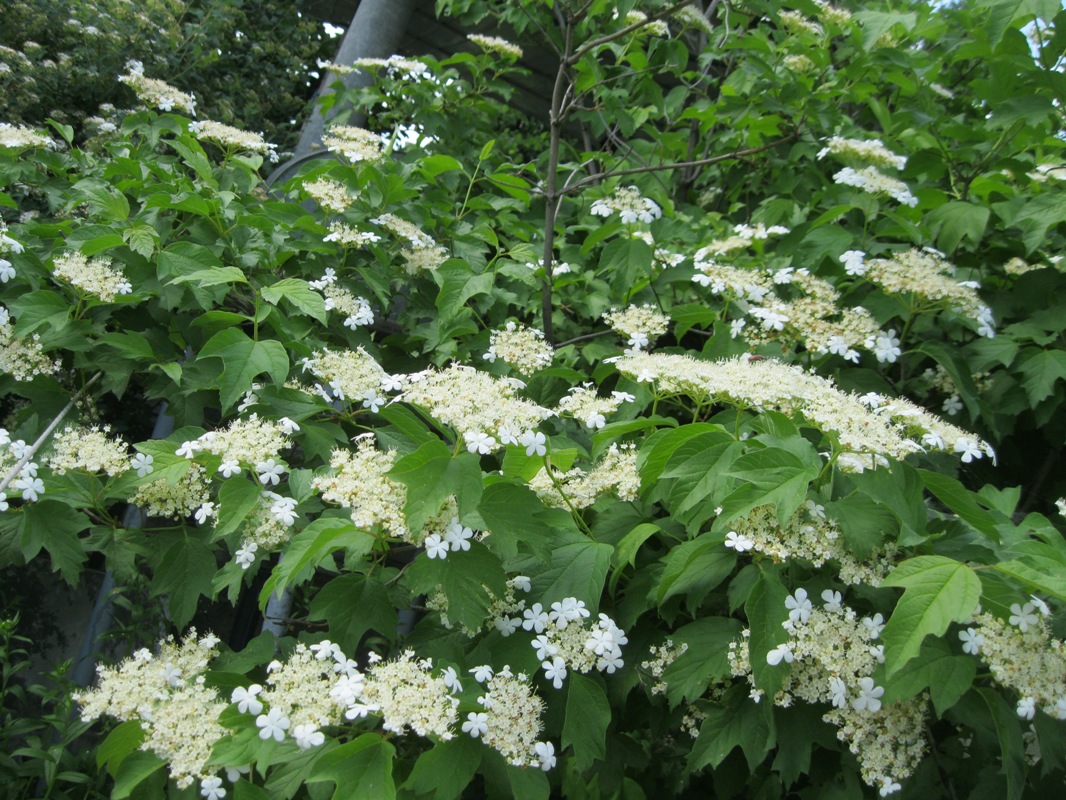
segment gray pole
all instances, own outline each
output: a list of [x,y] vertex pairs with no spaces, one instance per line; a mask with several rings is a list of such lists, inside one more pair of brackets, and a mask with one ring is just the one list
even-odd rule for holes
[[[349,65],[361,58],[386,58],[396,53],[402,40],[417,0],[361,0],[335,57],[334,64]],[[275,169],[269,177],[269,184],[289,180],[302,164],[323,154],[322,141],[324,130],[328,119],[316,102],[311,115],[305,123],[291,159]],[[343,76],[330,72],[325,75],[316,97],[334,93],[330,87],[339,79],[349,90],[372,85],[371,73],[360,71]],[[360,126],[366,122],[366,111],[358,110],[349,120],[352,125]],[[331,117],[344,106],[335,106],[330,112]]]

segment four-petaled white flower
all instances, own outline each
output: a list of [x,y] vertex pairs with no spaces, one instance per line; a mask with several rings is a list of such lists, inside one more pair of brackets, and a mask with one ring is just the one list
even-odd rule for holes
[[469,670],[477,682],[483,683],[491,679],[494,673],[491,667],[487,665],[482,665]]
[[744,552],[753,548],[756,543],[745,535],[739,534],[734,531],[731,531],[726,535],[724,543],[727,548],[733,549],[739,553]]
[[194,517],[198,524],[203,525],[213,516],[215,503],[209,501],[202,504],[195,512]]
[[309,646],[309,650],[314,654],[317,661],[324,661],[333,659],[342,652],[340,646],[327,639]]
[[447,688],[453,692],[462,692],[462,688],[460,680],[456,671],[453,667],[449,666],[441,672],[441,676]]
[[806,623],[810,617],[813,609],[812,603],[808,597],[806,590],[802,588],[798,588],[793,595],[786,596],[785,605],[789,610],[789,619],[794,622]]
[[476,738],[487,732],[488,726],[487,724],[488,714],[472,712],[468,714],[467,721],[462,724],[461,728],[464,733],[468,733],[471,737]]
[[292,434],[301,430],[299,424],[287,417],[283,417],[277,420],[278,427],[286,434]]
[[886,797],[901,790],[901,784],[895,781],[889,776],[885,776],[881,781],[879,789],[879,795],[882,797]]
[[882,614],[878,612],[872,617],[863,618],[862,623],[869,631],[871,640],[879,637],[885,626]]
[[791,648],[790,644],[784,643],[778,645],[767,653],[766,659],[768,664],[772,666],[777,666],[783,661],[786,663],[792,663],[794,659],[794,655]]
[[468,452],[484,455],[492,453],[495,448],[497,443],[494,437],[480,431],[469,431],[464,434]]
[[222,779],[216,776],[201,779],[201,785],[200,794],[207,800],[221,800],[225,797],[227,793],[226,789],[222,787]]
[[472,548],[470,541],[473,537],[473,532],[471,528],[462,525],[454,516],[445,531],[444,540],[452,551],[468,551]]
[[1051,610],[1045,601],[1035,595],[1030,595],[1030,602],[1034,607],[1042,616],[1047,617],[1051,615]]
[[1032,626],[1038,624],[1038,617],[1034,612],[1035,608],[1032,604],[1027,602],[1023,606],[1016,603],[1010,606],[1011,615],[1009,618],[1009,623],[1018,627],[1024,633]]
[[227,460],[222,462],[217,471],[221,473],[224,478],[228,478],[240,474],[241,470],[240,463],[236,460]]
[[298,517],[295,508],[298,502],[293,498],[279,497],[273,504],[270,510],[275,519],[287,527],[291,527],[295,522]]
[[382,404],[386,402],[385,400],[377,395],[376,391],[371,390],[362,401],[362,407],[369,408],[372,413],[377,413]]
[[257,543],[252,542],[241,548],[235,552],[235,560],[243,569],[247,569],[254,563],[258,547]]
[[202,449],[202,445],[197,440],[190,440],[184,442],[175,452],[176,455],[191,459],[195,457],[196,453]]
[[544,661],[558,654],[558,647],[553,644],[546,635],[540,634],[530,643],[536,650],[536,655],[539,660]]
[[395,391],[400,391],[403,387],[402,377],[399,375],[386,375],[380,382],[380,388],[384,391],[388,392]]
[[266,485],[278,485],[285,470],[284,465],[278,463],[272,458],[262,462],[257,463],[255,469],[261,484]]
[[542,432],[531,430],[527,430],[518,439],[519,443],[526,448],[525,452],[527,456],[544,456],[546,453],[546,436]]
[[552,769],[556,764],[556,757],[554,753],[554,745],[550,742],[539,742],[535,744],[535,752],[538,757],[540,768],[545,771]]
[[606,423],[606,418],[602,413],[596,412],[589,415],[584,421],[585,426],[591,430],[602,429]]
[[278,742],[282,742],[285,737],[285,733],[290,727],[290,719],[282,713],[280,709],[273,708],[266,714],[262,714],[257,717],[256,722],[257,727],[260,728],[259,737],[264,740],[272,738]]
[[983,452],[978,442],[969,439],[965,437],[960,437],[956,440],[955,447],[955,452],[961,454],[961,461],[964,463],[969,463],[975,459],[979,459],[983,457]]
[[238,703],[238,711],[241,713],[246,713],[258,715],[262,712],[263,706],[262,702],[258,699],[257,695],[261,693],[264,688],[258,684],[253,684],[248,687],[236,687],[231,694],[231,703]]
[[859,696],[851,702],[854,710],[859,711],[868,711],[872,713],[880,710],[882,704],[880,698],[884,693],[884,688],[875,685],[873,677],[865,677],[860,680],[860,685]]
[[445,559],[450,548],[450,544],[441,538],[439,534],[432,534],[427,536],[423,543],[429,558],[432,559],[438,558]]
[[523,610],[523,616],[524,620],[522,626],[526,631],[535,630],[536,633],[542,633],[550,621],[549,614],[545,612],[541,603],[534,603],[531,608]]
[[494,627],[505,637],[509,636],[518,630],[521,626],[521,619],[514,617],[497,617],[494,621]]
[[529,576],[519,575],[511,579],[511,583],[514,588],[529,593],[531,590],[531,582]]
[[553,687],[560,690],[567,675],[566,663],[563,658],[556,656],[550,661],[545,660],[541,665],[545,672],[545,677],[549,680],[553,681]]
[[839,708],[845,708],[847,705],[847,687],[843,680],[838,677],[831,677],[829,681],[830,691],[832,698],[832,706]]
[[620,655],[620,651],[616,650],[606,654],[597,660],[597,669],[612,674],[623,666],[623,661]]
[[151,454],[136,453],[131,462],[131,468],[136,470],[138,477],[144,477],[154,471],[154,458]]
[[293,730],[293,735],[295,742],[300,749],[304,750],[323,745],[325,738],[324,733],[318,730],[317,726],[310,724],[297,725]]
[[41,494],[45,493],[45,488],[42,479],[27,476],[18,478],[10,484],[14,488],[22,492],[22,498],[31,502],[36,502]]
[[966,630],[959,632],[959,637],[963,643],[962,648],[964,652],[973,655],[977,655],[985,641],[983,636],[973,628],[971,627]]

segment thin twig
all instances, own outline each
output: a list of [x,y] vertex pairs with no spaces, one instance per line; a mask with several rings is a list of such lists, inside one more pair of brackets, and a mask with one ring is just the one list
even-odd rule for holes
[[4,492],[10,484],[18,475],[24,466],[30,462],[40,447],[47,441],[58,425],[65,417],[85,392],[102,376],[103,372],[98,372],[77,392],[31,446],[23,454],[0,484],[0,493]]
[[589,42],[567,58],[566,63],[571,65],[577,62],[589,52],[597,47],[616,40],[653,22],[671,15],[684,6],[689,4],[690,0],[679,0],[679,1],[653,14],[648,14],[645,19],[627,26],[616,32],[602,36]]
[[561,348],[568,345],[597,338],[613,333],[613,329],[608,329],[608,330],[582,335],[565,341],[556,345],[557,348]]

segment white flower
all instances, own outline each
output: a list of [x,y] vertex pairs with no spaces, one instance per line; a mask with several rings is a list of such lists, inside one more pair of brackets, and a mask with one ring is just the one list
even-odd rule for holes
[[748,536],[737,534],[734,530],[726,534],[724,545],[728,548],[733,549],[739,553],[744,552],[753,548],[755,543]]
[[388,392],[393,391],[400,391],[403,387],[402,377],[398,375],[386,375],[380,382],[380,388],[384,391]]
[[541,665],[545,672],[545,677],[549,680],[553,681],[553,687],[560,690],[567,675],[567,671],[565,662],[560,656],[555,656],[550,662],[545,660]]
[[221,800],[225,797],[227,793],[226,789],[222,787],[222,779],[216,776],[206,778],[202,778],[200,795],[208,800]]
[[0,492],[0,512],[3,512],[9,510],[9,505],[7,501],[7,496],[5,492]]
[[731,321],[730,325],[731,337],[735,339],[741,334],[747,323],[746,319],[736,319]]
[[372,413],[377,413],[380,407],[385,401],[383,398],[379,397],[375,391],[371,390],[363,400],[361,405],[365,408],[369,408]]
[[577,621],[590,616],[584,602],[572,597],[568,597],[551,605],[552,610],[549,614],[549,619],[555,622],[558,629],[566,629],[569,623]]
[[494,627],[505,637],[509,636],[518,630],[521,625],[521,619],[512,617],[497,617],[494,621]]
[[449,666],[441,672],[441,676],[447,688],[453,692],[462,692],[461,682],[455,669]]
[[309,646],[309,650],[314,653],[317,661],[326,661],[334,658],[338,655],[343,655],[339,645],[327,639]]
[[787,663],[792,663],[794,659],[794,655],[792,651],[791,646],[787,643],[783,643],[768,652],[766,658],[768,664],[772,666],[778,666],[783,660]]
[[242,776],[250,773],[251,765],[242,765],[235,767],[225,767],[226,771],[226,778],[232,783],[236,783]]
[[547,612],[545,612],[541,603],[535,603],[532,607],[523,611],[523,616],[524,620],[522,626],[526,631],[535,630],[538,634],[543,632],[550,620]]
[[473,532],[471,528],[463,526],[457,519],[453,517],[445,532],[444,539],[452,551],[469,551],[471,547],[470,541],[473,537]]
[[151,455],[136,453],[131,462],[131,468],[136,470],[138,477],[144,477],[154,471],[154,465],[153,467],[154,457]]
[[794,594],[786,597],[785,604],[786,608],[790,609],[789,618],[792,622],[807,623],[813,610],[813,606],[805,589],[799,587]]
[[984,644],[984,637],[972,627],[964,631],[959,631],[959,637],[963,643],[962,648],[964,652],[973,655],[978,655],[981,646]]
[[859,697],[852,701],[852,708],[857,711],[868,711],[872,713],[877,712],[882,706],[880,698],[884,693],[884,688],[876,686],[872,677],[863,677],[860,682],[860,686]]
[[546,436],[542,432],[531,430],[527,430],[518,439],[519,443],[526,448],[526,455],[531,457],[535,455],[543,457],[546,453]]
[[623,661],[620,654],[620,650],[616,650],[601,657],[597,662],[597,669],[612,674],[623,666]]
[[14,480],[10,485],[15,488],[22,491],[22,498],[31,502],[36,502],[40,495],[44,493],[45,489],[42,479],[27,477]]
[[195,512],[194,517],[198,524],[203,525],[210,519],[214,512],[214,502],[204,502]]
[[616,399],[621,402],[635,402],[635,397],[633,394],[621,391],[612,391],[612,396]]
[[240,474],[241,470],[240,463],[236,460],[227,460],[222,462],[217,471],[225,478],[229,478],[235,475]]
[[298,515],[295,511],[297,501],[293,498],[287,498],[283,497],[276,500],[271,507],[270,511],[276,520],[280,522],[287,527],[291,527],[297,519]]
[[236,687],[231,694],[231,703],[238,703],[238,711],[241,713],[246,713],[258,715],[262,712],[263,704],[256,696],[262,692],[263,688],[260,684],[254,684],[246,688],[244,687]]
[[839,259],[844,265],[845,271],[847,275],[856,276],[861,276],[865,274],[867,268],[864,263],[865,252],[858,250],[851,250],[842,254]]
[[293,736],[298,747],[303,750],[322,745],[325,739],[324,733],[318,730],[317,726],[310,724],[297,725],[293,730]]
[[534,748],[539,760],[539,765],[542,770],[547,771],[553,768],[556,764],[556,758],[554,754],[554,745],[550,742],[537,742]]
[[868,651],[875,659],[878,663],[883,664],[885,660],[884,657],[884,645],[878,645],[876,646],[871,646]]
[[237,563],[241,565],[243,569],[248,569],[255,561],[255,554],[258,549],[258,544],[253,542],[237,550],[235,554],[235,559]]
[[7,283],[8,281],[16,276],[16,271],[8,260],[0,258],[0,282]]
[[550,639],[545,634],[540,634],[530,643],[536,650],[537,659],[543,661],[558,654],[558,647],[551,643]]
[[467,721],[462,724],[462,731],[469,734],[471,737],[476,738],[487,732],[488,728],[487,722],[488,718],[488,714],[472,712],[468,714]]
[[862,619],[863,625],[869,630],[871,639],[875,639],[879,637],[885,626],[883,617],[881,613],[876,613],[872,618],[868,617]]
[[879,788],[879,793],[881,797],[886,797],[891,794],[901,790],[901,784],[895,781],[890,776],[886,776],[881,779],[881,784]]
[[511,579],[511,583],[514,588],[526,592],[531,592],[531,582],[529,576],[519,575]]
[[294,421],[287,417],[283,417],[276,421],[278,426],[284,434],[290,434],[301,431],[300,426]]
[[1009,624],[1017,626],[1024,633],[1032,626],[1038,624],[1038,618],[1034,612],[1036,608],[1028,602],[1023,605],[1015,603],[1010,606],[1011,615],[1009,618]]
[[436,558],[445,559],[450,548],[450,544],[441,538],[439,534],[432,534],[427,536],[423,543],[429,558],[434,559]]
[[489,680],[493,677],[493,671],[491,667],[487,665],[482,665],[469,670],[477,682],[483,683]]
[[1019,717],[1028,720],[1032,720],[1035,716],[1035,698],[1028,696],[1020,699],[1017,704],[1016,712]]
[[484,455],[489,454],[495,449],[497,443],[495,439],[484,432],[476,431],[467,431],[464,435],[467,445],[468,452]]
[[1046,617],[1050,616],[1051,611],[1046,602],[1034,595],[1030,595],[1030,599],[1031,603],[1034,607],[1042,616]]
[[601,413],[595,412],[590,415],[584,420],[584,424],[591,430],[602,429],[606,423],[606,417]]
[[975,459],[979,459],[984,455],[978,442],[969,439],[965,437],[959,437],[955,444],[955,452],[961,454],[961,462],[968,463]]
[[255,469],[261,484],[266,485],[278,485],[285,470],[284,466],[278,463],[272,458],[263,462],[257,463]]
[[830,688],[830,692],[832,696],[832,705],[837,708],[845,708],[847,705],[847,696],[846,685],[843,680],[838,677],[831,677],[829,682]]
[[175,452],[176,455],[190,459],[194,458],[197,452],[202,449],[202,445],[197,440],[191,440],[183,443]]
[[885,333],[878,334],[874,339],[872,349],[879,362],[886,363],[893,363],[902,355],[902,351],[899,346],[900,341],[896,336],[896,331],[892,329]]
[[273,708],[265,715],[259,715],[256,720],[256,725],[260,728],[259,737],[264,740],[272,738],[279,742],[283,741],[285,737],[285,731],[289,729],[290,725],[290,721],[278,708]]

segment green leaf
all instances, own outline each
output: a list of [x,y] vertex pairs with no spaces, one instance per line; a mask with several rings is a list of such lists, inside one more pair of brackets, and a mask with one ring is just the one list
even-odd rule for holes
[[16,528],[21,554],[27,562],[34,558],[43,547],[50,556],[53,571],[58,571],[66,582],[76,587],[82,566],[88,558],[78,534],[89,527],[91,522],[87,516],[65,504],[54,500],[43,499],[35,503],[27,503],[16,521]]
[[971,618],[981,597],[981,583],[974,571],[966,565],[952,559],[940,556],[917,556],[901,563],[882,583],[881,587],[901,587],[905,589],[882,633],[885,646],[886,673],[890,677],[918,654],[923,640],[927,634],[942,636],[952,621],[960,622]]
[[942,250],[949,253],[955,250],[964,238],[977,246],[983,237],[991,212],[989,208],[975,205],[964,201],[950,201],[929,212],[924,221],[932,228],[931,232],[936,241],[936,246]]
[[1027,770],[1024,757],[1024,744],[1020,722],[1015,710],[1005,701],[1000,692],[987,688],[977,688],[976,692],[983,702],[992,720],[1000,746],[1000,756],[1002,760],[1002,771],[1006,776],[1007,794],[1004,800],[1020,800],[1025,789]]
[[865,559],[883,544],[886,534],[898,534],[900,527],[899,521],[889,508],[877,502],[867,495],[855,494],[827,504],[827,512],[840,526],[847,548],[860,559]]
[[902,25],[906,31],[912,30],[917,23],[917,14],[911,13],[868,11],[862,11],[854,14],[862,29],[863,48],[868,51],[873,49],[878,39],[897,25]]
[[108,774],[114,777],[125,758],[138,750],[145,737],[145,732],[138,720],[130,720],[120,724],[110,732],[103,742],[97,747],[96,762],[98,768],[106,766]]
[[887,704],[916,696],[925,689],[929,689],[937,715],[941,718],[970,688],[976,675],[977,659],[971,656],[953,654],[944,643],[938,640],[932,640],[921,647],[920,655],[909,662],[886,681],[883,702]]
[[1054,393],[1054,384],[1059,380],[1066,379],[1066,352],[1059,350],[1040,350],[1024,360],[1019,367],[1022,377],[1021,384],[1028,396],[1031,405],[1035,407]]
[[242,778],[233,786],[234,794],[234,800],[272,800],[268,792],[264,789],[249,782]]
[[435,272],[440,288],[436,303],[436,307],[441,317],[442,322],[453,320],[469,299],[478,295],[492,293],[494,285],[494,277],[492,273],[474,274],[469,264],[463,261],[453,260],[442,265]]
[[289,368],[288,357],[282,344],[276,340],[253,341],[242,331],[235,329],[226,329],[213,336],[201,349],[197,359],[222,358],[224,366],[220,381],[220,396],[224,412],[232,407],[241,396],[250,389],[255,378],[267,372],[277,386],[284,384]]
[[504,597],[506,589],[506,576],[499,558],[480,543],[474,542],[469,551],[448,552],[444,559],[432,559],[423,551],[406,570],[405,574],[409,588],[416,593],[430,593],[437,590],[442,591],[447,601],[446,615],[451,624],[477,630],[482,626],[488,614],[488,608],[495,599]]
[[653,259],[653,252],[651,247],[641,239],[624,237],[613,240],[603,248],[599,264],[599,273],[609,281],[615,295],[627,296],[635,284],[642,279],[646,280],[651,270]]
[[261,488],[254,482],[240,476],[235,476],[223,482],[218,494],[220,502],[217,521],[215,525],[215,533],[216,539],[222,537],[237,529],[260,502]]
[[145,751],[138,751],[123,759],[115,776],[115,783],[111,795],[112,800],[125,800],[138,786],[155,773],[163,769],[167,762],[153,753]]
[[547,570],[533,577],[533,589],[545,605],[571,597],[583,600],[593,615],[597,612],[613,549],[610,545],[588,541],[583,538],[554,546],[551,553],[550,565]]
[[293,278],[286,278],[262,289],[261,294],[264,300],[276,306],[282,297],[293,305],[301,313],[315,319],[323,324],[327,323],[328,317],[323,296],[311,288],[307,281]]
[[368,631],[374,631],[391,641],[395,636],[397,621],[396,611],[389,597],[385,586],[377,576],[349,573],[335,578],[320,589],[311,602],[307,618],[314,620],[327,620],[330,639],[339,643],[346,652],[355,652],[364,634]]
[[526,487],[500,481],[485,488],[477,511],[493,534],[485,541],[506,560],[512,560],[517,556],[520,543],[545,559],[549,557],[549,543],[552,536],[552,529],[542,516],[547,510],[536,494]]
[[960,482],[948,476],[925,470],[918,471],[927,488],[949,509],[976,529],[998,543],[1000,536],[997,525],[1008,520],[1000,514],[994,515],[980,506],[972,493],[967,490]]
[[1023,240],[1027,255],[1045,244],[1048,238],[1048,232],[1050,228],[1066,220],[1066,199],[1061,192],[1048,192],[1029,200],[1015,218],[1015,222],[1023,229]]
[[562,748],[573,746],[575,767],[583,773],[596,761],[604,759],[606,730],[611,720],[611,708],[602,687],[593,679],[572,671],[569,676],[570,683],[567,695],[565,720],[563,725],[561,743]]
[[735,460],[732,466],[725,474],[740,481],[740,485],[721,502],[723,509],[715,523],[715,528],[722,528],[730,521],[761,505],[775,505],[779,521],[784,524],[806,500],[810,483],[818,477],[820,470],[819,464],[811,458],[801,458],[791,451],[773,447],[746,453]]
[[482,148],[479,155],[479,161],[484,161],[488,158],[492,151],[495,145],[495,140],[493,139],[487,142]]
[[319,517],[292,538],[286,550],[285,558],[278,563],[260,593],[260,604],[264,605],[271,594],[282,590],[288,585],[305,580],[321,562],[338,550],[345,549],[354,557],[359,557],[370,551],[376,541],[374,537],[363,531],[357,530],[349,517],[337,518]]
[[168,283],[173,284],[194,283],[201,288],[224,284],[239,283],[248,283],[243,271],[237,267],[229,266],[220,266],[212,268],[190,272],[171,279]]
[[422,158],[418,162],[418,169],[428,178],[433,178],[443,173],[453,171],[463,171],[462,164],[454,157],[442,154],[436,154]]
[[749,641],[749,655],[755,686],[765,692],[768,697],[773,697],[781,687],[788,667],[785,663],[770,666],[766,659],[767,654],[779,644],[784,643],[789,638],[780,625],[789,616],[784,602],[789,593],[774,570],[760,564],[758,578],[752,587],[744,606],[750,632]]
[[730,677],[731,669],[728,658],[729,644],[741,636],[742,625],[738,620],[718,617],[704,617],[682,627],[671,634],[669,638],[678,646],[685,644],[689,647],[667,667],[663,675],[663,680],[667,686],[667,697],[671,705],[675,707],[683,702],[694,702],[701,697],[713,682]]
[[152,585],[152,596],[168,595],[168,606],[173,624],[182,629],[194,616],[200,595],[211,597],[213,588],[212,579],[216,569],[215,556],[211,549],[199,539],[188,536],[181,536],[168,548],[154,570]]
[[74,184],[72,189],[88,206],[90,211],[94,216],[101,217],[107,221],[123,221],[129,218],[130,206],[125,196],[105,181],[94,178],[85,178]]
[[978,391],[973,379],[970,366],[957,348],[949,347],[941,342],[931,340],[921,342],[916,349],[932,358],[948,373],[955,385],[959,390],[959,394],[970,414],[975,418],[979,413],[979,407],[977,401]]
[[393,800],[396,796],[392,767],[396,751],[393,745],[376,733],[367,733],[322,755],[314,765],[306,783],[329,781],[336,785],[332,800],[364,800],[368,798],[379,798],[383,800]]
[[144,223],[136,222],[122,232],[122,237],[133,251],[147,258],[152,257],[159,242],[159,235],[152,226]]
[[705,534],[696,539],[673,547],[662,560],[664,565],[656,596],[656,602],[660,606],[671,597],[682,594],[689,594],[689,608],[696,609],[705,596],[731,574],[736,564],[736,554],[724,546],[724,537]]
[[741,747],[750,770],[756,770],[772,747],[776,738],[770,702],[755,703],[748,696],[744,686],[734,686],[728,691],[720,703],[708,707],[699,735],[690,752],[688,759],[688,771],[695,772],[708,765],[718,767],[735,747]]
[[424,443],[414,452],[397,460],[388,474],[390,478],[407,486],[407,499],[404,509],[409,529],[413,531],[421,531],[429,519],[439,514],[446,497],[456,495],[460,519],[475,508],[481,497],[482,485],[482,475],[477,455],[465,452],[453,457],[451,449],[437,439]]
[[483,747],[471,737],[463,735],[447,742],[438,742],[418,758],[410,775],[402,787],[420,795],[432,794],[433,800],[452,800],[459,797],[475,776],[482,759]]
[[610,580],[612,591],[625,566],[635,566],[635,560],[640,547],[650,538],[663,530],[655,523],[641,523],[631,530],[617,543],[611,557],[612,572]]

